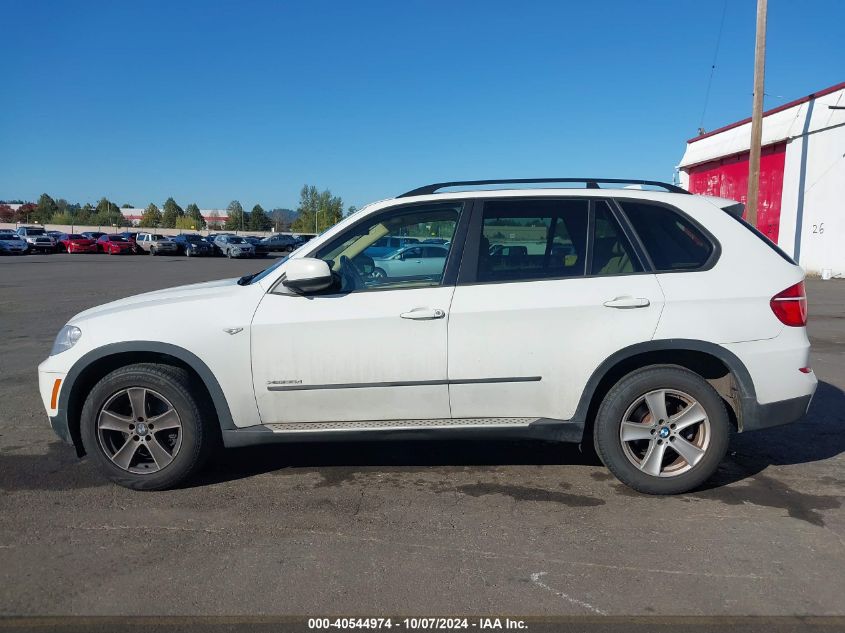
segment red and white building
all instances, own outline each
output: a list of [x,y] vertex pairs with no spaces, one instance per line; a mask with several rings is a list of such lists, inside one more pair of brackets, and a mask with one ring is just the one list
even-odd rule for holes
[[[222,225],[228,219],[228,210],[224,209],[200,209],[200,213],[207,223],[216,223]],[[130,221],[133,225],[138,225],[139,222],[146,209],[144,208],[121,208],[120,210],[125,218]]]
[[[845,277],[845,82],[844,82],[765,112],[763,122],[760,184],[757,227],[794,258],[807,272],[818,273],[829,268],[833,276]],[[686,150],[679,166],[680,184],[691,192],[719,196],[746,202],[751,123],[749,118],[688,140]]]

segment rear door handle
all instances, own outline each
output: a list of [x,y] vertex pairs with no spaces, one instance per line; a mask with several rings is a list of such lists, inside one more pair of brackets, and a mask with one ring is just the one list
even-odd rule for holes
[[621,297],[617,297],[611,300],[604,302],[603,306],[620,309],[629,309],[646,307],[650,305],[650,301],[646,298],[637,298],[629,296],[623,296]]
[[400,314],[400,317],[405,319],[420,320],[431,320],[443,318],[445,314],[444,310],[424,307],[413,308],[411,311]]

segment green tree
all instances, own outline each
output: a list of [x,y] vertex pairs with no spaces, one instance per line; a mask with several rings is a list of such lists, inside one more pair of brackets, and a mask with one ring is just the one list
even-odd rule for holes
[[300,193],[300,202],[297,210],[299,215],[291,226],[291,231],[304,233],[321,232],[337,223],[342,219],[343,211],[343,203],[340,197],[332,195],[328,188],[320,193],[315,186],[304,185]]
[[33,220],[42,224],[49,222],[53,215],[54,215],[59,211],[58,206],[54,199],[44,192],[39,198],[33,216]]
[[120,207],[125,209],[128,208],[134,208],[132,204],[128,203],[125,203]]
[[344,217],[348,217],[352,215],[358,211],[358,209],[355,205],[352,205],[347,209],[346,213]]
[[161,212],[155,204],[150,203],[142,215],[139,224],[140,227],[152,228],[157,227],[161,224],[162,218]]
[[86,203],[76,214],[77,218],[76,219],[78,224],[90,224],[95,214],[95,209],[90,203]]
[[244,218],[245,214],[242,206],[239,201],[233,200],[227,207],[228,216],[224,226],[224,230],[242,230],[248,223],[248,218]]
[[64,213],[59,212],[53,215],[49,220],[49,224],[60,225],[74,225],[74,217],[70,214],[66,212]]
[[105,226],[117,225],[118,227],[128,225],[127,221],[116,204],[103,197],[98,203],[95,211],[95,215],[93,219],[98,225]]
[[176,228],[176,219],[185,215],[184,211],[175,201],[171,196],[164,202],[162,215],[161,226],[165,228]]
[[267,231],[271,229],[273,225],[271,218],[269,217],[260,204],[256,204],[253,208],[249,215],[249,229],[253,231]]
[[194,203],[190,203],[185,210],[185,218],[190,220],[189,229],[192,225],[197,230],[203,229],[205,225],[205,221],[200,211],[199,207]]

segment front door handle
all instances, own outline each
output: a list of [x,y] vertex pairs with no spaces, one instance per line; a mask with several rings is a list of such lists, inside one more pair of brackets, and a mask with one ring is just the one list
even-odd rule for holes
[[420,320],[431,320],[443,318],[445,314],[444,310],[424,307],[418,307],[406,312],[400,314],[400,317],[405,319]]
[[628,296],[621,296],[608,301],[604,302],[603,306],[620,309],[629,309],[646,307],[650,305],[650,301],[646,298],[639,298]]

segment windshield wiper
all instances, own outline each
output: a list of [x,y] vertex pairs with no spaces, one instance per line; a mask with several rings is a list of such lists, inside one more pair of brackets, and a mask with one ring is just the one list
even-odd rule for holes
[[252,274],[243,276],[238,279],[237,284],[242,286],[244,285],[248,285],[251,281],[252,279],[258,275],[258,273],[254,273]]

